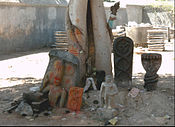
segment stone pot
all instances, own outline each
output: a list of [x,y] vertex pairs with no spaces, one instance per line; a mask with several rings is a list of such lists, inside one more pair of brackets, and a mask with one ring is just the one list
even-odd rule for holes
[[147,91],[155,90],[157,85],[159,75],[158,77],[157,72],[158,71],[161,65],[162,61],[162,56],[161,54],[153,53],[145,53],[141,55],[142,64],[143,66],[146,71],[146,73],[144,77],[145,85],[144,83],[144,88],[148,90]]

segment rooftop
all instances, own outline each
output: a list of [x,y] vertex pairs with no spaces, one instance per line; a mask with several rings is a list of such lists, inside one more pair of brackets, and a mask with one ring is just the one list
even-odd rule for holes
[[68,4],[67,0],[0,0],[0,2],[18,3],[29,4],[36,4],[39,5],[37,4],[42,5],[58,5],[67,6]]

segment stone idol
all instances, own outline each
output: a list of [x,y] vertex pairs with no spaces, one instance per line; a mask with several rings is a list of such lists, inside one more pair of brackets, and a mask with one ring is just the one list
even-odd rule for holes
[[113,77],[111,75],[107,75],[105,78],[105,82],[102,83],[100,91],[100,103],[102,108],[111,109],[112,109],[111,105],[111,101],[114,96],[118,93],[118,90],[116,85],[113,81]]
[[132,40],[130,38],[126,37],[120,37],[116,39],[115,38],[113,47],[114,57],[114,62],[115,78],[115,83],[120,87],[130,87],[132,84],[132,72],[133,56],[133,49],[134,45]]
[[40,91],[43,93],[48,93],[48,96],[50,104],[53,107],[57,105],[56,103],[59,101],[59,107],[63,107],[67,101],[66,99],[68,95],[69,89],[74,86],[78,86],[79,82],[79,60],[73,55],[68,52],[64,51],[55,50],[51,50],[49,54],[50,58],[50,61],[46,71]]

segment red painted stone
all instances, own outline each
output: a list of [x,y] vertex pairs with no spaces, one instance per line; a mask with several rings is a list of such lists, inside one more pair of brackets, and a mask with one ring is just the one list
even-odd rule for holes
[[80,111],[81,106],[82,102],[83,90],[83,88],[77,87],[71,87],[69,91],[69,95],[68,100],[67,108],[74,111]]

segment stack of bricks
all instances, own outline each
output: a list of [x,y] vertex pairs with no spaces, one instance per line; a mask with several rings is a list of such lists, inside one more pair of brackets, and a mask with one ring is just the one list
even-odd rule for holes
[[148,46],[148,50],[151,51],[164,51],[165,49],[165,40],[167,32],[166,30],[161,30],[157,29],[159,30],[147,30],[148,35],[147,36],[148,42],[147,40]]
[[66,31],[55,31],[54,35],[55,39],[55,44],[51,46],[59,50],[68,51],[68,39]]

